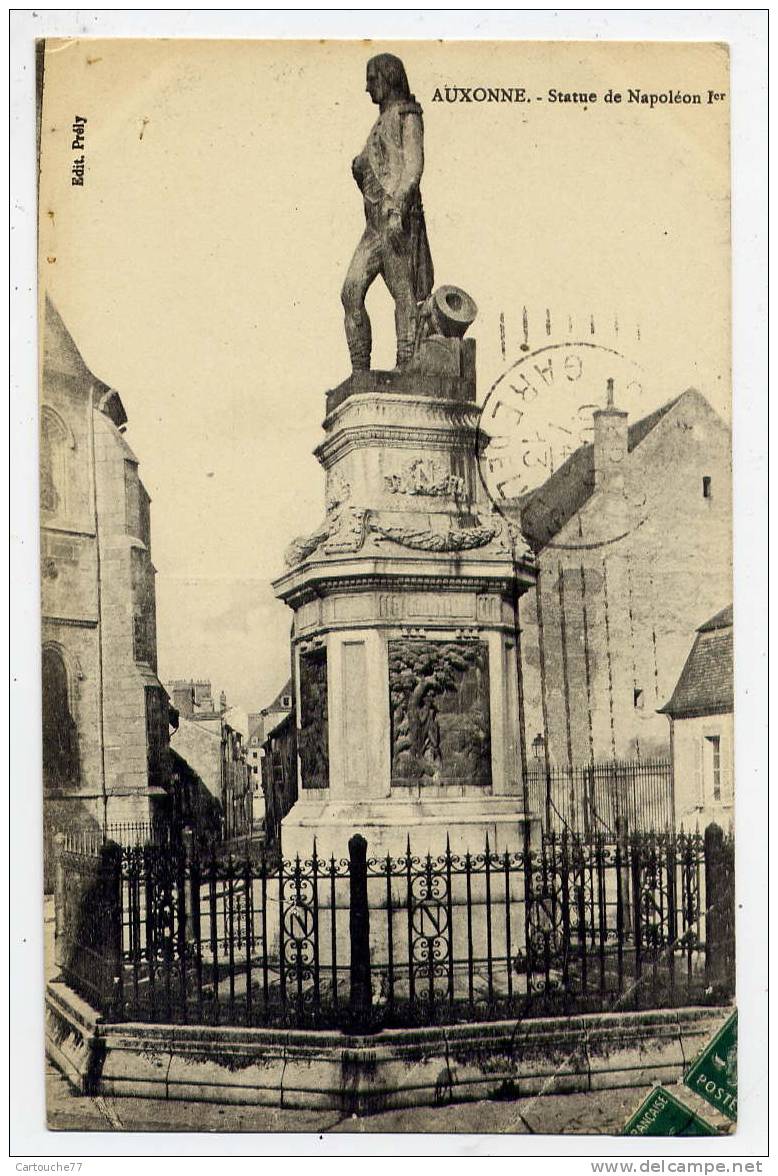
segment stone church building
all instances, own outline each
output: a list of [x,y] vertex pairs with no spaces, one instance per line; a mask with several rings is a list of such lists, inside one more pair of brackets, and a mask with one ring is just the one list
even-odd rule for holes
[[47,844],[56,831],[77,828],[107,829],[114,823],[153,820],[156,805],[165,798],[168,778],[168,698],[157,676],[155,577],[150,545],[150,499],[139,477],[138,460],[123,436],[127,418],[118,394],[91,374],[54,305],[47,299],[42,343],[40,465],[44,820]]
[[594,443],[579,448],[540,488],[512,504],[538,562],[537,586],[522,597],[519,605],[526,732],[530,760],[548,755],[550,765],[566,769],[596,761],[670,755],[668,721],[658,712],[672,693],[697,627],[731,600],[731,443],[729,429],[698,391],[691,389],[631,425],[626,414],[613,405],[595,414]]

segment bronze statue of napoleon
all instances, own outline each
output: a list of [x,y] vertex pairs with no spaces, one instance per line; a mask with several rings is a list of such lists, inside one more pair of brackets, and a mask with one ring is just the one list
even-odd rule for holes
[[377,275],[381,275],[394,301],[397,341],[397,369],[405,368],[413,357],[419,305],[432,293],[433,271],[419,186],[424,166],[422,110],[411,93],[402,60],[390,54],[380,54],[367,63],[366,90],[380,112],[361,153],[353,160],[352,173],[363,196],[366,226],[348,269],[341,295],[345,313],[345,329],[353,370],[369,370],[372,342],[370,321],[364,305],[367,292]]

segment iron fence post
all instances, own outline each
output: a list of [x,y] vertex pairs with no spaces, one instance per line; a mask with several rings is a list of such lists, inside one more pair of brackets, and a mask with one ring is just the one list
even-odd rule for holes
[[181,839],[179,867],[183,884],[182,888],[185,893],[185,918],[184,922],[185,932],[185,941],[188,945],[195,940],[194,915],[196,897],[194,893],[195,883],[194,857],[195,849],[193,832],[189,827],[181,830]]
[[728,996],[733,994],[735,982],[733,949],[735,912],[734,903],[734,861],[730,847],[726,844],[722,828],[713,822],[707,826],[704,836],[705,906],[705,963],[706,985],[724,989]]
[[105,947],[103,959],[105,970],[104,988],[106,1016],[111,1020],[121,1019],[124,1001],[123,986],[122,919],[122,876],[121,872],[122,848],[110,840],[101,847],[100,871],[102,910],[105,921],[103,930]]
[[65,886],[65,871],[63,857],[65,850],[66,840],[64,834],[60,832],[54,838],[55,878],[54,894],[55,922],[54,955],[56,968],[62,968],[66,962],[64,954]]
[[552,793],[552,780],[550,764],[547,762],[545,768],[545,830],[546,834],[550,834],[552,827],[553,814]]
[[626,867],[623,881],[625,902],[623,911],[625,932],[629,934],[633,929],[633,907],[634,897],[631,893],[633,880],[631,870],[628,865],[630,859],[631,845],[630,836],[632,832],[629,819],[629,805],[625,787],[626,777],[624,772],[620,768],[619,762],[615,760],[612,762],[613,772],[613,786],[616,803],[616,838],[621,842],[622,852],[622,859]]
[[348,842],[349,856],[350,906],[349,919],[351,959],[350,970],[350,1019],[353,1028],[362,1032],[369,1026],[372,1003],[367,865],[367,841],[359,834],[355,834]]

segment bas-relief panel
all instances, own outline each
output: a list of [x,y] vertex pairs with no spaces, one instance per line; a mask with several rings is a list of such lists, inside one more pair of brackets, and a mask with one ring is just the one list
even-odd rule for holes
[[461,475],[453,473],[442,460],[431,457],[414,458],[403,465],[384,475],[384,492],[390,495],[452,499],[458,502],[465,500],[465,485]]
[[388,642],[393,786],[436,785],[456,783],[491,786],[491,768],[488,646],[482,641],[434,641],[407,639]]
[[329,788],[328,711],[327,669],[327,653],[324,648],[300,656],[300,723],[298,737],[302,788],[314,790]]

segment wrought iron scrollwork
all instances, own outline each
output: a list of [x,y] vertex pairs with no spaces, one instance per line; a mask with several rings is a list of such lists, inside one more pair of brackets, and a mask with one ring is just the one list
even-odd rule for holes
[[560,987],[566,977],[569,943],[570,921],[570,866],[567,840],[563,837],[561,846],[553,835],[540,853],[528,852],[525,868],[527,923],[527,941],[526,962],[528,990],[532,992],[546,992]]
[[280,986],[284,1001],[298,1019],[314,1012],[318,1003],[318,883],[323,874],[319,868],[322,864],[315,853],[312,859],[302,863],[298,855],[290,869],[285,870],[283,862],[279,873],[281,904],[280,949]]
[[443,859],[434,860],[428,855],[421,869],[411,877],[411,901],[412,955],[414,972],[417,979],[428,981],[428,992],[433,998],[435,978],[447,977],[447,962],[451,951],[449,909],[450,894]]
[[[569,1012],[621,1007],[663,1007],[706,999],[717,960],[731,939],[731,853],[714,838],[682,833],[665,837],[642,835],[612,843],[565,834],[520,849],[493,851],[415,855],[409,843],[404,854],[367,858],[364,837],[358,855],[273,861],[187,852],[184,856],[161,846],[61,848],[62,893],[58,909],[65,972],[78,991],[114,1020],[120,1012],[135,1020],[313,1027],[393,1026],[538,1014],[562,1007]],[[732,986],[722,966],[722,991]]]
[[633,859],[636,863],[637,888],[636,903],[638,910],[638,923],[644,951],[655,958],[667,944],[667,880],[665,863],[657,840],[644,840],[633,846]]

